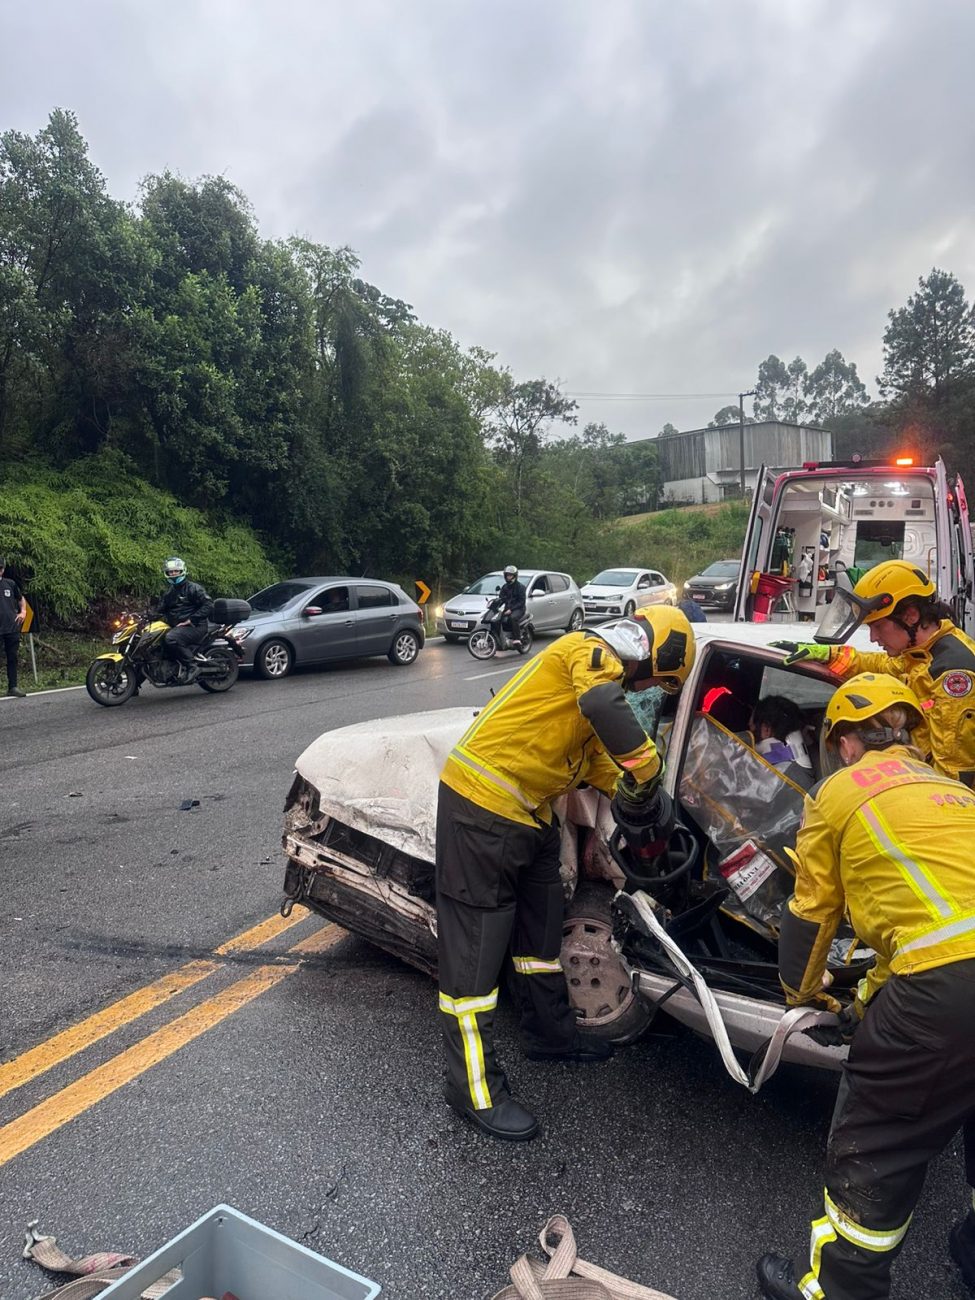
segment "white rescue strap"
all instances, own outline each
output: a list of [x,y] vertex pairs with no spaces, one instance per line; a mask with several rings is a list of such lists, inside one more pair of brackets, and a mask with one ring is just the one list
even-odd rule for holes
[[784,1013],[772,1035],[753,1055],[749,1070],[744,1070],[736,1057],[718,1004],[704,978],[658,920],[651,902],[645,892],[638,890],[628,896],[648,930],[664,949],[676,971],[690,986],[705,1013],[710,1031],[718,1048],[724,1067],[733,1080],[755,1094],[777,1069],[785,1043],[792,1034],[820,1023],[835,1023],[836,1017],[831,1013],[804,1007],[793,1008]]

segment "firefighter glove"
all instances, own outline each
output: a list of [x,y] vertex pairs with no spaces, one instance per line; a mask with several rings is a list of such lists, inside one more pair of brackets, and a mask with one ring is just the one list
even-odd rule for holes
[[858,1000],[841,1010],[834,1024],[818,1025],[805,1031],[808,1036],[821,1045],[826,1046],[841,1046],[850,1044],[862,1018],[862,1005]]
[[662,783],[665,770],[666,769],[662,758],[657,773],[644,781],[639,781],[629,772],[623,772],[617,779],[614,789],[614,802],[618,801],[619,805],[624,808],[644,804],[652,798]]
[[798,643],[790,641],[774,641],[769,644],[773,647],[789,651],[783,661],[784,666],[807,660],[829,663],[832,652],[832,647],[828,645],[822,645],[814,643]]

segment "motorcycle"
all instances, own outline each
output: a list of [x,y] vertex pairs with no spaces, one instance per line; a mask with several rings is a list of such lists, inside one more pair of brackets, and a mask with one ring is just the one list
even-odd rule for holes
[[503,625],[505,610],[499,607],[499,602],[495,600],[489,603],[470,635],[467,645],[472,656],[481,661],[493,657],[498,651],[517,650],[519,654],[526,654],[532,646],[534,635],[532,616],[526,612],[519,621],[518,628],[520,643],[513,645]]
[[[160,688],[188,685],[186,668],[168,653],[164,641],[169,624],[149,611],[142,614],[122,613],[111,641],[117,649],[96,657],[86,675],[86,688],[92,700],[106,708],[121,705],[137,693],[143,681]],[[195,665],[200,671],[194,682],[209,694],[228,691],[238,679],[239,661],[243,658],[242,638],[233,633],[232,627],[250,615],[249,603],[237,600],[215,600],[214,606],[215,623],[210,623],[206,633],[194,649]]]

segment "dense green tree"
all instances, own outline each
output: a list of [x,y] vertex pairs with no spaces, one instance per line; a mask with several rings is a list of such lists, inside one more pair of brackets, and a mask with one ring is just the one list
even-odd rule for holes
[[808,418],[815,424],[832,428],[840,416],[853,414],[867,406],[869,400],[865,386],[859,378],[856,363],[847,363],[838,349],[833,349],[809,375],[806,386],[808,406]]
[[499,399],[486,417],[484,427],[487,440],[498,462],[507,473],[511,510],[517,519],[521,518],[527,496],[538,468],[545,440],[554,424],[561,423],[573,425],[577,423],[577,403],[563,395],[558,384],[542,379],[517,383],[505,372]]
[[[717,412],[709,423],[707,428],[717,428],[740,423],[741,411],[737,404],[730,404],[723,407]],[[753,416],[744,414],[744,422],[748,424],[756,423]]]
[[753,412],[757,420],[778,420],[782,418],[782,412],[790,384],[789,372],[785,364],[775,354],[770,354],[759,366],[753,403]]

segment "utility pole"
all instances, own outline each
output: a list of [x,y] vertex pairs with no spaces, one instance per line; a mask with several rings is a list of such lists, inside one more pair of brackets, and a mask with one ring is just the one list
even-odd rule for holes
[[740,489],[741,499],[745,499],[745,482],[744,415],[743,402],[745,397],[755,395],[755,390],[749,390],[738,394],[739,410]]

